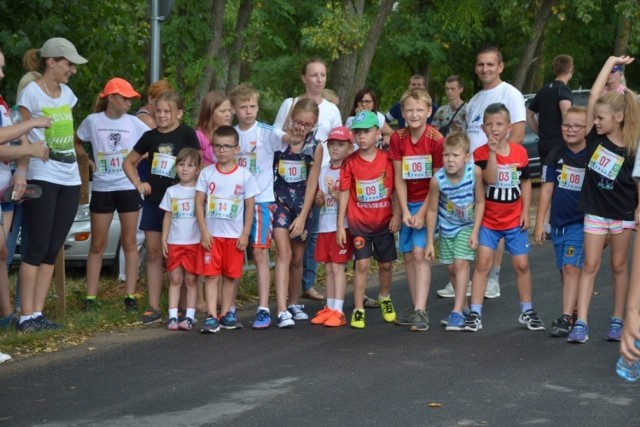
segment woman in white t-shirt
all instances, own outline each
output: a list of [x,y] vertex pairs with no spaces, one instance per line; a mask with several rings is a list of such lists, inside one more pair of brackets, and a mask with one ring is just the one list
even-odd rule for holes
[[[20,93],[17,100],[23,120],[44,116],[51,118],[52,122],[50,129],[34,129],[28,133],[29,142],[44,141],[50,150],[49,161],[30,158],[26,175],[28,184],[38,184],[42,189],[42,197],[24,204],[24,221],[29,231],[26,254],[21,260],[20,275],[21,314],[17,330],[22,331],[31,331],[47,329],[59,329],[61,325],[50,322],[42,313],[53,273],[55,259],[66,238],[74,219],[78,206],[81,183],[74,145],[74,133],[72,109],[78,100],[67,84],[71,76],[77,72],[76,65],[86,63],[86,59],[78,54],[74,44],[63,38],[53,38],[46,41],[41,49],[32,49],[26,52],[23,61],[28,71],[40,70],[42,76],[28,84]],[[20,159],[13,181],[21,177],[18,172],[27,165]]]
[[134,295],[137,278],[138,260],[138,251],[136,237],[139,211],[142,205],[141,196],[123,171],[122,165],[125,158],[142,135],[150,128],[136,117],[127,113],[131,105],[131,99],[141,97],[125,79],[113,78],[107,82],[96,103],[95,113],[88,115],[75,132],[78,152],[84,151],[81,142],[88,142],[92,145],[93,161],[89,161],[93,174],[92,194],[89,208],[91,213],[91,245],[87,263],[87,296],[85,302],[85,309],[95,306],[103,255],[107,244],[109,229],[116,209],[121,226],[121,248],[125,256],[126,293],[124,301],[126,311],[138,311]]

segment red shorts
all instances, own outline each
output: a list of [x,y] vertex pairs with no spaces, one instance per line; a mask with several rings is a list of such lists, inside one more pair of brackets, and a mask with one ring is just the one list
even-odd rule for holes
[[178,267],[182,266],[186,272],[193,274],[197,274],[197,262],[200,243],[194,244],[168,244],[168,253],[166,261],[166,268],[169,273]]
[[231,238],[211,237],[211,249],[210,251],[199,245],[197,268],[198,274],[206,276],[221,276],[232,278],[241,278],[244,259],[244,252],[237,249],[236,246],[238,238]]
[[346,238],[347,242],[342,249],[337,243],[336,238],[336,232],[318,233],[314,256],[314,258],[317,262],[328,263],[326,262],[344,264],[352,260],[353,256],[353,241],[347,229],[346,232]]

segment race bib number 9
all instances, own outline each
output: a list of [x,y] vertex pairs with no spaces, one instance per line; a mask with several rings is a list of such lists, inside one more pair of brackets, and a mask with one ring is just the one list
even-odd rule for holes
[[306,163],[302,160],[288,160],[280,159],[278,165],[278,174],[283,178],[285,182],[290,183],[295,183],[300,182],[306,180],[307,176],[307,172]]
[[585,170],[584,168],[578,168],[570,166],[563,164],[562,170],[560,175],[558,179],[558,188],[560,188],[572,191],[581,191],[582,185],[584,180]]
[[414,156],[402,156],[402,178],[406,180],[411,179],[427,179],[432,177],[432,155],[418,155]]
[[496,182],[494,186],[497,188],[514,188],[518,187],[519,183],[519,179],[516,165],[497,165],[497,177]]
[[175,219],[180,219],[195,218],[195,208],[193,199],[187,198],[171,198],[172,217]]
[[156,152],[153,159],[151,170],[152,174],[166,177],[174,179],[176,175],[175,166],[176,157],[172,155],[163,153],[158,153]]
[[385,186],[382,177],[376,179],[370,180],[356,180],[356,192],[358,201],[363,202],[373,202],[381,200],[387,198],[387,190]]
[[207,210],[206,214],[209,218],[229,220],[235,220],[238,214],[240,199],[230,199],[212,196],[208,198]]
[[255,152],[251,152],[247,153],[240,153],[235,155],[235,160],[237,165],[241,167],[248,168],[252,175],[255,175],[257,172],[257,157]]
[[598,147],[592,156],[588,164],[589,168],[608,179],[615,180],[620,170],[624,160],[624,157],[617,154],[599,145]]
[[122,166],[124,159],[128,154],[128,149],[112,152],[98,152],[98,172],[101,174],[118,174],[123,172]]

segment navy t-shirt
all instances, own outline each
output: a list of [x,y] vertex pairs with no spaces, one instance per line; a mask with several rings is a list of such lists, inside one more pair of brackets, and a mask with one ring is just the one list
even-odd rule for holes
[[550,223],[555,228],[564,227],[572,223],[584,221],[584,213],[577,209],[587,162],[587,148],[575,153],[566,146],[562,146],[552,150],[545,160],[541,179],[541,183],[553,182],[554,188],[551,202]]

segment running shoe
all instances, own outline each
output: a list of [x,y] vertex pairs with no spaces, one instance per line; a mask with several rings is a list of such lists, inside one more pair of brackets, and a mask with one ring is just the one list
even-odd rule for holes
[[287,310],[286,310],[279,313],[277,321],[278,328],[289,328],[294,326],[295,322],[291,312]]
[[363,329],[365,326],[365,311],[361,309],[357,309],[353,311],[350,324],[351,328],[359,329]]
[[38,324],[38,329],[41,330],[58,330],[62,328],[62,325],[57,323],[52,322],[43,315],[41,315],[36,318],[32,320]]
[[[441,319],[440,322],[441,326],[447,326],[449,321],[449,316],[446,317]],[[465,308],[462,313],[464,320],[469,315],[470,311],[470,309],[469,308]]]
[[429,329],[429,320],[428,313],[424,310],[419,309],[414,311],[411,321],[410,331],[425,331]]
[[31,318],[19,323],[16,326],[17,331],[20,332],[31,332],[40,330],[39,326],[34,320],[36,319]]
[[475,332],[482,329],[482,323],[481,316],[476,311],[471,311],[465,320],[464,325],[464,331]]
[[324,324],[333,314],[333,310],[332,310],[325,306],[324,308],[317,312],[315,316],[311,319],[310,323],[314,325],[324,325]]
[[460,331],[464,330],[465,322],[465,316],[460,313],[452,311],[449,316],[447,320],[447,324],[445,330],[448,331]]
[[189,317],[185,317],[182,321],[178,323],[178,328],[181,330],[187,331],[191,331],[195,325],[196,321],[193,319]]
[[293,304],[288,307],[288,310],[294,320],[298,321],[303,320],[308,320],[309,316],[303,311],[304,305],[297,304]]
[[[448,282],[446,286],[443,288],[437,291],[436,292],[437,295],[442,298],[454,298],[455,296],[455,291],[452,282]],[[468,283],[466,295],[467,297],[471,296],[471,281],[468,282]]]
[[571,329],[573,323],[573,319],[571,315],[563,314],[560,317],[552,322],[550,333],[553,336],[560,337],[564,337],[568,336]]
[[160,311],[153,308],[148,308],[142,315],[140,319],[141,321],[144,325],[148,325],[162,321],[162,317]]
[[324,322],[324,326],[329,327],[340,327],[346,325],[346,319],[345,314],[337,310],[333,310],[331,316]]
[[12,357],[6,353],[0,352],[0,363],[3,363],[12,359]]
[[221,328],[229,330],[242,329],[242,323],[237,320],[236,313],[232,311],[228,311],[225,315],[219,322]]
[[485,293],[485,298],[490,299],[500,297],[500,286],[498,281],[494,279],[490,278],[487,282],[487,287]]
[[203,334],[213,334],[217,333],[220,329],[220,326],[218,321],[215,317],[211,316],[209,316],[205,321],[200,331]]
[[611,317],[611,318],[606,336],[606,341],[620,341],[623,325],[623,320],[619,318],[615,317]]
[[543,321],[539,318],[537,314],[533,309],[527,310],[519,316],[519,323],[525,325],[529,330],[536,331],[541,331],[545,330]]
[[388,323],[393,323],[396,319],[396,313],[394,308],[390,297],[379,297],[378,300],[380,307],[383,319]]
[[179,329],[178,323],[178,319],[174,317],[170,317],[166,323],[167,330],[175,331]]
[[268,329],[271,324],[271,317],[269,312],[263,309],[259,309],[256,314],[256,317],[253,323],[252,328],[256,330]]
[[129,297],[125,297],[124,300],[125,311],[128,312],[136,312],[138,309],[137,302],[135,298]]
[[578,320],[573,326],[568,336],[567,341],[574,343],[585,343],[589,338],[589,329],[587,324],[581,320]]
[[412,318],[415,312],[413,308],[407,308],[402,312],[400,316],[396,318],[395,323],[396,325],[405,326],[411,326],[412,322]]

